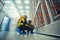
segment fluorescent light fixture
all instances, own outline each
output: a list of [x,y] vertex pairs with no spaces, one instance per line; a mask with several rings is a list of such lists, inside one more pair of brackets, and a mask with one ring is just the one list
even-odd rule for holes
[[24,12],[24,10],[20,10],[20,12]]
[[25,0],[25,4],[29,4],[30,3],[29,0]]
[[27,13],[26,14],[29,18],[29,13]]
[[11,1],[3,1],[6,3],[11,3]]
[[21,5],[21,1],[19,0],[17,0],[16,3],[20,3]]
[[23,7],[21,6],[19,6],[19,9],[23,9]]
[[26,12],[29,12],[29,10],[26,10]]
[[25,6],[26,9],[29,9],[29,6]]
[[21,15],[25,15],[25,13],[21,13]]

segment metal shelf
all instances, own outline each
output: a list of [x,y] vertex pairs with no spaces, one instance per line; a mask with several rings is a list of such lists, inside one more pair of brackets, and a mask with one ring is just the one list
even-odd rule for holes
[[4,2],[1,0],[0,1],[0,13],[1,11],[2,10],[4,6]]
[[39,5],[40,5],[40,1],[39,1],[36,8],[34,16],[35,17],[37,13]]

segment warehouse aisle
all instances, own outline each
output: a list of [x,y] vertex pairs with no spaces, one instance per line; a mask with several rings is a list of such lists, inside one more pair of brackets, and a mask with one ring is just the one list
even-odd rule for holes
[[[0,40],[60,40],[60,0],[56,1],[58,0],[0,0]],[[28,34],[30,35],[26,34],[21,34],[17,33],[18,32],[20,32],[20,33],[24,31],[25,32],[25,30],[27,30],[31,31],[31,33],[33,33],[32,30],[33,32],[33,28],[35,31],[34,32],[36,33],[32,34]],[[39,33],[47,34],[48,35],[43,35]],[[29,25],[32,24],[32,26]],[[30,19],[30,24],[29,22]],[[32,27],[33,26],[35,27]],[[52,36],[49,36],[50,35]],[[19,30],[20,29],[20,31]]]

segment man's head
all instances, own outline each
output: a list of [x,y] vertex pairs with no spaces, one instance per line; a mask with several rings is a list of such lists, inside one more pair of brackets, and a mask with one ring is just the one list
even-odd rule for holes
[[31,23],[32,21],[33,20],[29,20],[28,23]]

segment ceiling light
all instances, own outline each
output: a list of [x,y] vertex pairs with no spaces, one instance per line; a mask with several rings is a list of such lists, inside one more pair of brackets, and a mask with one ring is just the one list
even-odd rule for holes
[[26,13],[27,16],[29,16],[29,13]]
[[20,12],[25,12],[22,10],[20,10]]
[[29,10],[26,10],[26,12],[29,12]]
[[29,0],[25,0],[25,4],[29,4]]
[[11,1],[3,1],[6,3],[11,3]]
[[25,15],[25,13],[21,13],[21,15]]
[[21,1],[16,1],[16,3],[20,3],[21,5]]
[[29,6],[24,7],[27,9],[29,9]]
[[19,6],[19,9],[23,9],[23,7],[21,6]]

